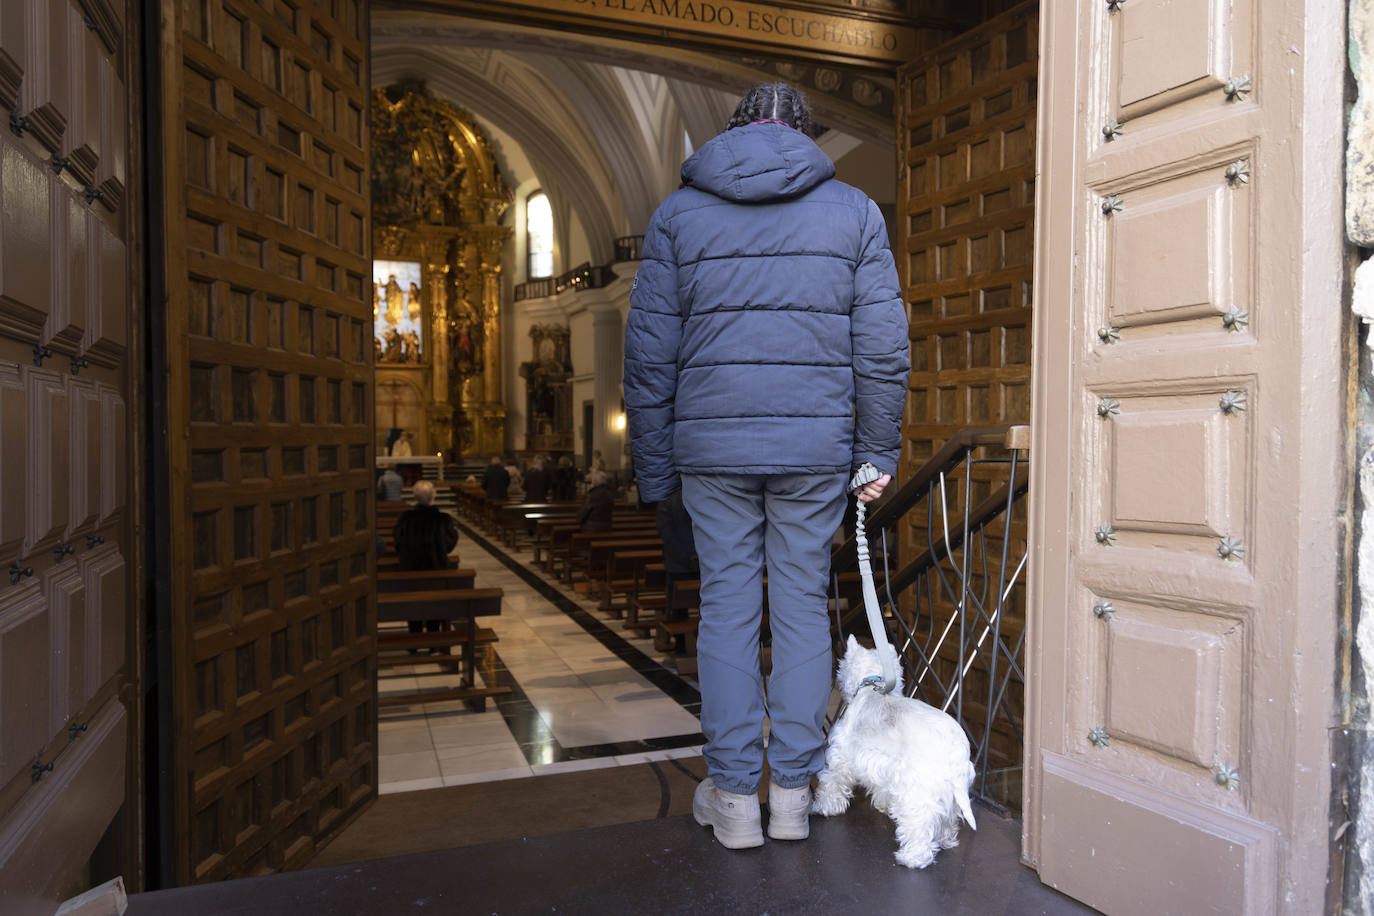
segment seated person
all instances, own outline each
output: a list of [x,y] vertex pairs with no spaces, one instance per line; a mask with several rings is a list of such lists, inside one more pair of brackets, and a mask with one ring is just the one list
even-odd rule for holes
[[400,474],[392,467],[387,467],[379,478],[378,485],[378,495],[381,500],[394,502],[403,500],[404,481]]
[[552,477],[552,487],[554,494],[554,499],[558,501],[570,501],[576,498],[577,481],[578,476],[572,461],[568,456],[564,455],[559,460]]
[[592,470],[588,476],[589,487],[582,506],[577,516],[577,522],[582,532],[594,533],[610,531],[612,527],[612,513],[616,496],[607,474],[600,470]]
[[[435,490],[432,482],[423,480],[416,483],[413,490],[417,505],[402,514],[393,529],[393,541],[401,570],[426,570],[447,568],[450,554],[460,539],[456,523],[451,516],[434,506]],[[419,632],[423,629],[438,631],[442,621],[432,620],[427,622],[409,621],[410,632]]]

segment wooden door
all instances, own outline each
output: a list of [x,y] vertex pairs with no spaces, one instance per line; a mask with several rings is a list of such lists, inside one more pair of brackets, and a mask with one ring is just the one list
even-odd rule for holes
[[[912,370],[905,419],[901,477],[908,480],[959,430],[1030,422],[1031,318],[1038,57],[1038,3],[1033,0],[1010,9],[903,67],[898,76],[900,156],[898,248],[909,318]],[[957,707],[965,724],[981,736],[990,714],[994,720],[987,761],[1000,780],[996,790],[980,784],[977,791],[992,791],[1011,809],[1020,808],[1023,700],[1019,678],[1007,680],[1002,715],[974,699],[985,696],[996,671],[980,653],[969,666],[970,650],[957,639],[940,639],[945,620],[959,617],[958,597],[935,589],[902,595],[900,608],[922,644],[939,646],[932,666],[942,684],[963,683]],[[972,471],[969,493],[963,493],[963,474],[950,476],[952,516],[981,503],[1008,477],[1005,464],[981,464]],[[901,534],[901,560],[907,564],[929,549],[930,507],[922,501],[906,514]],[[1017,645],[1024,627],[1024,590],[1019,584],[1010,592],[999,632],[1008,647]],[[1000,560],[1001,537],[971,543],[970,563],[977,567]],[[1026,527],[1018,520],[1011,526],[1012,556],[1023,554]],[[931,602],[933,613],[921,613],[921,599]],[[937,706],[945,697],[922,694]]]
[[0,100],[9,128],[0,132],[0,567],[0,816],[0,912],[49,914],[65,895],[79,888],[92,850],[125,800],[132,672],[126,657],[133,627],[130,452],[137,440],[129,408],[130,259],[137,223],[127,191],[130,156],[130,23],[124,2],[55,0],[6,0],[0,4]]
[[1038,55],[1037,2],[1029,2],[1000,15],[904,67],[899,74],[901,161],[899,165],[899,249],[908,305],[913,367],[904,430],[903,477],[919,468],[960,429],[1029,423],[1030,337],[1034,218],[1036,88]]
[[1313,913],[1324,911],[1334,693],[1343,475],[1348,472],[1342,349],[1340,165],[1343,3],[1293,0],[1176,0],[1172,3],[1084,0],[1044,6],[1033,412],[1031,722],[1025,853],[1047,883],[1111,913]]
[[173,796],[167,833],[174,845],[177,884],[297,868],[365,806],[376,793],[372,385],[370,279],[367,14],[365,0],[168,0],[163,4],[164,148],[167,208],[168,447],[171,471]]

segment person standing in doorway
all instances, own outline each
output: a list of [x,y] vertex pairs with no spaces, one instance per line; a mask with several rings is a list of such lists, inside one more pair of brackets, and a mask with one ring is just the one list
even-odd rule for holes
[[[865,501],[878,496],[896,471],[909,366],[907,321],[883,217],[864,193],[834,180],[834,165],[809,137],[813,123],[805,97],[786,84],[766,84],[748,91],[722,134],[703,145],[681,168],[682,186],[657,209],[647,229],[626,327],[624,387],[634,459],[643,500],[657,503],[679,490],[693,524],[701,575],[698,657],[707,778],[697,787],[693,815],[730,849],[763,844],[758,792],[765,762],[762,721],[769,717],[769,837],[798,840],[809,836],[810,780],[824,765],[823,722],[830,693],[831,647],[826,595],[831,541],[844,511],[848,478],[867,462],[882,475],[858,494]],[[758,652],[766,565],[773,663],[765,699]]]

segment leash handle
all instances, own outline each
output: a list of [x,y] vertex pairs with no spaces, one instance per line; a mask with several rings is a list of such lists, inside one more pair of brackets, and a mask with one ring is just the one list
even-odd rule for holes
[[[890,693],[896,686],[897,665],[896,652],[888,640],[873,579],[868,543],[864,526],[867,504],[856,496],[857,508],[855,538],[866,614],[873,639],[882,666],[884,686],[883,693]],[[849,488],[851,492],[879,479],[882,475],[869,463],[864,463],[850,482]]]

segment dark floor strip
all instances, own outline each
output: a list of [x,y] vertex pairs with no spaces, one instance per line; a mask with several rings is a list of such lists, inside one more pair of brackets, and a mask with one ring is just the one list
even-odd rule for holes
[[677,769],[684,773],[694,781],[699,783],[702,779],[698,775],[690,770],[677,759],[670,759],[668,762]]
[[496,545],[489,541],[460,519],[458,526],[475,544],[485,550],[542,595],[547,600],[573,620],[619,658],[694,715],[699,715],[701,698],[698,690],[654,659],[644,653],[552,585]]
[[650,762],[649,767],[657,778],[660,789],[660,805],[655,817],[660,818],[666,817],[671,807],[671,789],[666,776],[657,762]]

